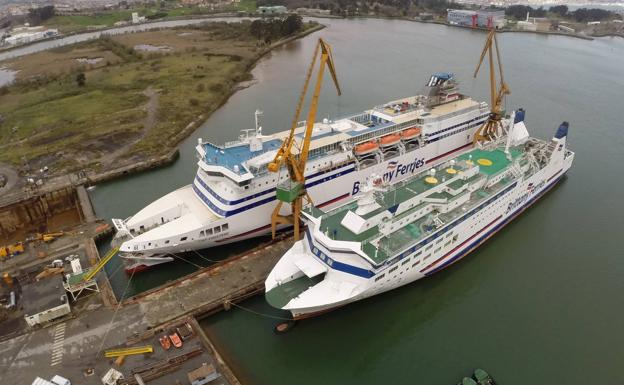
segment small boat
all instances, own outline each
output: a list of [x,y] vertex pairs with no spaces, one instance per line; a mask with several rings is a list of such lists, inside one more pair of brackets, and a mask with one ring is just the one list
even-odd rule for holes
[[495,385],[495,383],[493,379],[485,370],[479,368],[474,370],[473,378],[477,381],[478,385]]
[[384,136],[380,139],[380,143],[381,147],[386,147],[391,146],[396,144],[401,140],[401,136],[397,134],[392,134]]
[[161,345],[164,350],[169,350],[171,346],[171,342],[168,336],[166,335],[159,337],[159,341]]
[[408,141],[415,138],[419,135],[421,134],[421,129],[416,127],[412,127],[401,132],[401,136],[402,140],[407,141]]
[[378,149],[379,145],[375,142],[374,141],[370,141],[365,143],[357,145],[354,150],[355,155],[366,155],[371,153]]
[[464,377],[460,383],[457,385],[477,385],[477,381],[476,383],[472,378],[466,377]]
[[175,332],[171,334],[170,333],[169,338],[173,344],[176,348],[181,348],[182,346],[182,341],[177,333],[178,332]]

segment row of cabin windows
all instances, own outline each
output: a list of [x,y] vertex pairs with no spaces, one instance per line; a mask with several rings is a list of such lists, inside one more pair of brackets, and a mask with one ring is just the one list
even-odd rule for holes
[[[228,230],[228,224],[223,224],[223,225],[208,229],[200,231],[200,237],[210,236],[210,235],[219,233]],[[188,240],[188,236],[185,236],[180,238],[180,242],[184,242]],[[168,244],[169,244],[171,240],[167,240],[163,243]]]

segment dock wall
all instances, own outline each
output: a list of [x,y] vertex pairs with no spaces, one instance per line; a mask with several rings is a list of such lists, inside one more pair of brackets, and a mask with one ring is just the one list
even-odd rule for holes
[[46,231],[49,220],[56,215],[71,211],[78,211],[80,216],[82,213],[77,192],[72,186],[68,186],[52,191],[39,193],[35,192],[31,193],[24,193],[22,198],[0,208],[0,245],[8,241],[17,233],[24,233],[42,231]]

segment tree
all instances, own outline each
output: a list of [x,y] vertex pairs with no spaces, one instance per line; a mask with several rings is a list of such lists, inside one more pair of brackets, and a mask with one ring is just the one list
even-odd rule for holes
[[556,5],[558,6],[553,6],[549,8],[549,12],[557,14],[564,18],[568,12],[568,7],[565,5]]
[[281,30],[282,34],[286,36],[291,35],[298,32],[303,29],[303,23],[301,15],[291,14],[282,22],[282,26]]
[[51,6],[46,6],[38,8],[29,9],[28,18],[29,22],[34,25],[38,25],[54,16],[55,10],[54,6],[50,5]]
[[82,72],[81,72],[77,74],[76,79],[77,84],[79,87],[83,87],[85,85],[86,81],[86,77],[84,73]]

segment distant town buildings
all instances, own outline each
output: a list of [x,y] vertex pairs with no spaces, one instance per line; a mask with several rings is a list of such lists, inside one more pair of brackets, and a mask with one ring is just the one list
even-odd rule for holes
[[447,12],[447,21],[449,24],[473,27],[494,28],[499,29],[504,27],[506,23],[504,10],[492,9],[487,9],[472,11],[474,10],[461,10],[449,9]]
[[331,11],[330,10],[326,10],[314,8],[297,8],[295,13],[302,15],[330,15]]

